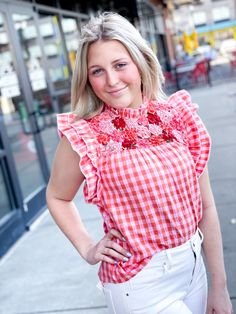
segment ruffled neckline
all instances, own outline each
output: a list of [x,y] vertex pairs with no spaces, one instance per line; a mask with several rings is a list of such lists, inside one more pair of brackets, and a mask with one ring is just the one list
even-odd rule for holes
[[109,106],[111,105],[105,104],[104,107],[105,111],[107,111],[119,116],[123,118],[137,118],[147,113],[148,105],[149,103],[146,99],[139,107],[135,108],[125,107],[127,108],[116,108]]

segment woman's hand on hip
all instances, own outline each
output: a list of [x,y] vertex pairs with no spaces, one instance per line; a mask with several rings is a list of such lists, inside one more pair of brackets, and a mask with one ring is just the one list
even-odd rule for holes
[[125,240],[120,232],[114,229],[111,229],[96,245],[92,245],[89,247],[86,255],[85,258],[88,263],[92,265],[96,264],[101,261],[113,264],[118,262],[119,261],[128,261],[128,259],[132,256],[131,253],[126,250],[116,242],[116,239],[120,239],[121,241],[125,241]]

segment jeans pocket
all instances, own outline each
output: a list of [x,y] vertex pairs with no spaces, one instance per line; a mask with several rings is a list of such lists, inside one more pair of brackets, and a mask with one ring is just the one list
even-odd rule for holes
[[110,290],[105,288],[103,288],[103,292],[104,292],[105,299],[108,309],[108,313],[111,314],[117,314],[117,311],[116,313],[115,308],[113,302],[112,294]]
[[104,285],[103,289],[106,302],[108,309],[108,313],[111,314],[129,314],[131,313],[128,305],[130,290],[128,281],[123,283],[119,283],[113,284],[115,283],[110,283],[104,284]]
[[129,280],[130,282],[130,286],[132,290],[144,290],[148,286],[156,279],[160,280],[164,275],[168,273],[168,272],[171,267],[170,262],[166,255],[161,254],[159,257],[157,252],[151,259],[148,263],[148,264],[143,267],[136,275]]

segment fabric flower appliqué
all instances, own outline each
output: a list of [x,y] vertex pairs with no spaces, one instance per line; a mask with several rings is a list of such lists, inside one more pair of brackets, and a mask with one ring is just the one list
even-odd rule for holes
[[[104,150],[112,152],[113,151],[118,151],[126,149],[132,149],[141,147],[156,146],[167,142],[171,142],[175,139],[181,141],[184,135],[183,129],[181,122],[173,111],[165,104],[160,104],[160,105],[150,102],[144,112],[136,117],[123,116],[118,110],[116,114],[108,109],[99,115],[95,117],[96,123],[91,120],[91,126],[97,134],[97,140],[102,146]],[[108,114],[110,114],[110,118],[108,118]]]

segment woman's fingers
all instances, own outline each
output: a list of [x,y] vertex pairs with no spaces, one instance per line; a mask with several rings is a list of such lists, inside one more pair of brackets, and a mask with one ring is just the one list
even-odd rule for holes
[[123,241],[125,241],[125,239],[121,233],[117,230],[115,229],[111,229],[106,235],[107,238],[112,239],[114,237],[118,238]]
[[110,263],[115,263],[118,261],[128,261],[132,254],[126,250],[112,239],[117,238],[118,238],[124,241],[124,238],[122,234],[118,231],[114,229],[111,229],[104,237],[100,242],[98,246],[97,250],[100,256],[100,260],[103,261]]
[[125,249],[117,243],[111,240],[109,242],[108,240],[106,247],[112,249],[120,255],[125,257],[131,257],[132,254]]
[[103,262],[105,262],[113,264],[117,263],[116,260],[115,260],[110,257],[105,255],[101,255],[101,259],[99,259]]
[[131,255],[126,252],[126,251],[122,254],[112,248],[104,248],[104,250],[103,254],[107,256],[109,256],[116,259],[117,260],[128,261],[129,257],[131,257]]

